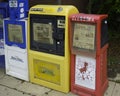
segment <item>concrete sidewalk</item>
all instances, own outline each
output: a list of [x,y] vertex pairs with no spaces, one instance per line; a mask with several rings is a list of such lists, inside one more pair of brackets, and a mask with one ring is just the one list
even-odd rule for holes
[[[35,84],[32,84],[32,83],[21,80],[18,79],[11,76],[9,76],[4,73],[4,69],[0,69],[0,96],[79,96],[77,95],[76,95],[70,92],[67,94],[63,94],[65,93],[60,92],[47,88],[46,87]],[[109,82],[109,86],[104,96],[120,96],[120,84],[116,84],[115,82]]]

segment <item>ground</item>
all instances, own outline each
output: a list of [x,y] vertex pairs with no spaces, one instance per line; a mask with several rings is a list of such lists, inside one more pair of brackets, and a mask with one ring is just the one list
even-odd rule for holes
[[120,82],[120,35],[118,34],[114,34],[113,33],[112,38],[111,37],[109,41],[108,56],[108,77],[113,79],[110,80],[116,80],[114,81]]

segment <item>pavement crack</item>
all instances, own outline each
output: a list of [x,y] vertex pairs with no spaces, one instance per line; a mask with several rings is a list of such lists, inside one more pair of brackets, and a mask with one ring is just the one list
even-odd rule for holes
[[8,86],[1,84],[0,85],[0,86],[4,86],[3,87],[11,89],[22,93],[27,95],[31,95],[31,94],[17,89],[16,88],[12,88]]
[[0,77],[0,79],[3,79],[5,77],[5,73],[4,75]]
[[113,88],[111,96],[113,96],[113,93],[116,86],[116,84],[115,82],[114,88]]
[[53,89],[50,90],[44,93],[47,95],[48,95],[52,90]]

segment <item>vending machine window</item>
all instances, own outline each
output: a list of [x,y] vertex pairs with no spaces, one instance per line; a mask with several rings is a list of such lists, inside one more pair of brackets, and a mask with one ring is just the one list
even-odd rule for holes
[[[97,42],[96,35],[97,37],[96,29],[97,31],[97,26],[95,20],[93,23],[93,21],[91,22],[87,21],[87,18],[86,21],[84,19],[81,23],[78,19],[78,21],[73,21],[72,23],[72,27],[73,27],[72,31],[71,35],[72,33],[71,40],[72,40],[71,43],[72,41],[71,45],[72,43],[71,47],[72,47],[71,49],[74,54],[79,54],[83,53],[89,55],[87,54],[93,55],[91,54],[95,55],[96,51],[96,45],[97,47],[96,42],[97,44],[96,40]],[[101,31],[99,36],[101,37],[100,40],[100,44],[101,48],[106,44],[108,43],[108,30],[107,19],[103,19],[102,21],[101,19],[101,24],[100,31]]]
[[64,56],[64,35],[65,27],[64,29],[65,21],[65,17],[63,16],[57,16],[41,15],[30,15],[30,23],[31,21],[30,28],[30,38],[31,36],[30,40],[31,44],[30,46],[31,50],[33,50],[43,52],[55,54],[59,55]]
[[19,22],[15,22],[11,20],[7,20],[9,21],[6,21],[5,25],[6,31],[5,35],[6,43],[8,46],[19,46],[21,48],[26,48],[25,35],[26,37],[25,32],[25,23],[20,21]]
[[96,42],[95,38],[96,34],[96,25],[94,24],[80,23],[74,22],[73,39],[72,38],[73,42],[73,46],[72,44],[73,48],[74,49],[81,50],[85,51],[83,50],[95,51],[96,47],[95,49]]
[[22,27],[20,25],[16,25],[10,24],[8,26],[9,33],[8,34],[8,39],[10,42],[23,43],[22,31]]

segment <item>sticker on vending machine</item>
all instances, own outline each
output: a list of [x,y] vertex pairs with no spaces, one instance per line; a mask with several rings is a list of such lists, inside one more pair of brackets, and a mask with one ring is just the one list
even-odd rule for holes
[[92,89],[95,89],[96,73],[95,75],[96,71],[96,62],[95,58],[86,57],[82,56],[76,55],[76,59],[75,72],[75,84],[85,87]]

